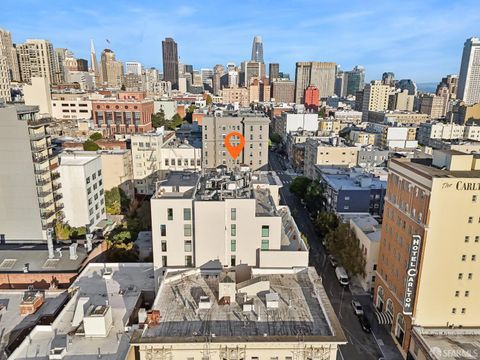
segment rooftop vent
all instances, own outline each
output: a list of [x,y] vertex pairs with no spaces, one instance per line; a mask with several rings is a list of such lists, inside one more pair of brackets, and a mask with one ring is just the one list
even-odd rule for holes
[[198,306],[199,309],[210,309],[212,305],[209,297],[207,296],[200,296],[200,298]]
[[279,297],[278,293],[267,293],[266,296],[266,304],[267,308],[278,308],[279,306]]

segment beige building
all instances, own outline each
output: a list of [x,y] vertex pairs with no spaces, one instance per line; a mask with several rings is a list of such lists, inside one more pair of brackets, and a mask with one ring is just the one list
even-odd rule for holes
[[47,114],[52,115],[52,104],[50,88],[50,83],[48,78],[42,77],[33,77],[29,80],[31,84],[25,84],[23,87],[24,101],[26,105],[38,106],[39,108],[40,114]]
[[466,104],[462,102],[459,107],[458,112],[458,118],[459,116],[458,122],[462,124],[464,124],[468,122],[469,121],[475,120],[479,121],[480,119],[480,103],[478,103],[471,105],[466,105]]
[[[203,117],[202,127],[202,161],[204,168],[215,168],[222,165],[232,168],[236,166],[246,165],[253,170],[263,170],[267,168],[268,162],[268,143],[269,139],[268,134],[270,120],[266,117],[259,113],[250,112],[230,113],[215,112],[215,114]],[[245,143],[242,151],[236,159],[231,156],[225,145],[225,137],[232,132],[239,132],[245,138]],[[240,143],[238,139],[232,138],[229,140],[232,145]]]
[[163,132],[139,134],[132,135],[131,148],[132,148],[133,174],[135,189],[137,193],[151,195],[155,193],[157,181],[165,179],[171,171],[192,170],[199,170],[201,167],[201,148],[197,148],[187,143],[178,141],[175,137],[175,132],[171,131],[165,131]]
[[38,113],[38,107],[21,105],[0,107],[0,182],[0,236],[0,240],[13,241],[37,241],[41,242],[47,239],[47,229],[53,229],[55,220],[63,219],[61,185],[58,170],[58,158],[53,152],[49,130],[51,122],[51,117],[40,117]]
[[413,111],[415,95],[409,95],[408,91],[409,90],[405,89],[403,91],[399,91],[394,93],[390,95],[390,101],[389,108],[390,110],[405,111]]
[[288,80],[274,80],[271,84],[272,97],[276,103],[293,103],[295,100],[295,82]]
[[319,123],[318,131],[319,129],[319,134],[325,136],[334,135],[338,135],[339,132],[344,128],[348,126],[348,124],[338,119],[320,119],[318,125]]
[[[340,166],[351,167],[356,165],[359,148],[354,146],[334,145],[319,139],[307,139],[305,147],[304,170],[304,175],[312,179],[316,179],[315,165]],[[338,138],[333,138],[332,141],[339,141]]]
[[414,112],[390,111],[369,111],[367,117],[365,121],[384,124],[391,123],[389,124],[412,125],[418,125],[430,119],[430,115]]
[[112,50],[108,49],[103,49],[101,56],[101,78],[103,86],[120,89],[123,83],[124,70],[122,62],[116,61],[115,54]]
[[55,55],[52,43],[47,40],[31,39],[27,39],[25,43],[16,46],[20,72],[22,82],[30,83],[32,77],[42,77],[47,79],[50,84],[55,83]]
[[388,109],[389,96],[392,90],[391,86],[382,84],[381,81],[373,81],[369,84],[366,84],[363,91],[362,110],[362,121],[367,121],[369,118],[369,112],[374,111],[384,111]]
[[359,215],[350,219],[350,225],[359,241],[359,245],[366,262],[365,263],[365,276],[359,276],[360,283],[365,292],[369,292],[373,294],[380,243],[381,233],[381,225],[379,225],[378,221],[370,215]]
[[234,266],[238,264],[247,264],[254,267],[277,268],[286,266],[308,266],[308,247],[301,235],[287,207],[279,205],[279,189],[281,182],[274,173],[260,172],[251,172],[247,169],[243,171],[209,171],[204,174],[189,172],[172,172],[166,180],[157,184],[158,189],[151,201],[152,232],[155,270],[165,267],[201,267],[216,259],[224,266]]
[[257,269],[242,266],[223,270],[219,268],[180,270],[168,270],[162,278],[159,291],[153,305],[153,314],[159,314],[158,321],[151,322],[132,336],[130,351],[126,358],[143,360],[154,359],[253,359],[257,360],[288,359],[303,359],[336,360],[340,345],[346,344],[346,338],[318,274],[314,268]]
[[423,94],[420,98],[420,113],[427,114],[429,115],[431,119],[435,119],[444,118],[446,115],[448,106],[449,97],[447,93],[446,96],[441,96],[429,94]]
[[61,119],[68,120],[66,119],[79,120],[88,120],[92,118],[92,101],[85,93],[75,94],[66,94],[58,93],[56,94],[52,94],[51,105],[52,116],[56,119]]
[[17,82],[21,81],[18,59],[15,47],[13,45],[11,34],[10,32],[0,28],[0,57],[5,55],[8,71],[8,77],[9,81]]
[[387,124],[375,123],[367,123],[366,127],[367,131],[376,133],[376,138],[375,145],[382,149],[412,149],[417,147],[418,143],[416,139],[417,127],[409,126],[391,126]]
[[295,102],[298,104],[304,104],[304,93],[308,86],[314,86],[319,90],[320,98],[325,98],[334,95],[334,91],[336,75],[336,63],[332,62],[296,62],[295,87]]
[[376,143],[377,134],[372,132],[369,132],[361,130],[351,130],[350,133],[350,141],[356,145],[362,145],[360,146],[371,145],[375,145]]
[[10,83],[9,74],[9,70],[7,62],[7,58],[0,53],[0,101],[9,102],[11,101]]
[[405,352],[409,349],[412,326],[433,327],[451,326],[469,328],[479,326],[480,312],[478,305],[480,298],[477,285],[480,268],[477,245],[480,241],[480,225],[478,207],[480,196],[480,164],[477,156],[456,151],[434,150],[431,164],[423,160],[391,159],[389,166],[389,173],[375,288],[374,302],[379,312],[385,314],[381,318],[391,325],[392,336]]
[[222,102],[225,104],[237,104],[241,107],[248,107],[250,103],[250,94],[248,89],[244,87],[226,87],[221,90],[222,96]]

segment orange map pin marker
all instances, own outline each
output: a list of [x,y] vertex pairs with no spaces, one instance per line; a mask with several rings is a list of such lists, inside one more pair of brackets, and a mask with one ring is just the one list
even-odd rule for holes
[[[245,139],[241,133],[237,132],[231,132],[226,135],[225,140],[225,144],[228,151],[233,159],[236,159],[242,151],[245,144]],[[238,145],[234,146],[230,143],[230,139],[233,137],[237,137],[240,141]]]

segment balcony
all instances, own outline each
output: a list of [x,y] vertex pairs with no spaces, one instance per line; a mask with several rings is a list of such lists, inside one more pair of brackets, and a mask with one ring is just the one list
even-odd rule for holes
[[52,172],[51,176],[52,180],[56,180],[56,179],[60,178],[60,176],[59,172],[55,172],[57,171],[53,172]]
[[42,163],[46,161],[48,161],[49,157],[50,156],[33,156],[32,159],[33,157],[33,162],[36,163]]
[[30,136],[30,140],[35,141],[37,141],[45,138],[46,134],[43,132],[39,132],[37,133],[31,133]]
[[50,201],[46,202],[40,202],[39,205],[41,209],[45,209],[52,206],[53,205],[53,201]]
[[62,203],[56,203],[55,205],[56,211],[59,211],[63,209],[64,208],[64,204]]
[[44,145],[34,146],[31,147],[33,153],[34,152],[40,152],[44,151],[48,149],[48,145],[46,144],[42,144]]
[[30,119],[28,120],[27,121],[28,126],[35,127],[47,125],[51,123],[52,122],[52,118],[50,117],[43,117],[41,118]]
[[39,186],[43,186],[48,184],[52,181],[48,178],[49,179],[45,178],[36,178],[36,185]]
[[35,174],[38,175],[43,175],[49,172],[50,170],[47,168],[39,169],[35,168],[34,171]]
[[51,210],[42,211],[41,209],[40,215],[41,213],[41,218],[46,220],[52,217],[55,213],[55,211]]
[[63,197],[62,194],[58,193],[54,195],[54,201],[56,202],[60,201]]
[[42,221],[42,228],[43,230],[52,229],[54,228],[55,224],[52,220],[51,222]]
[[44,198],[50,195],[51,195],[52,192],[50,191],[41,191],[39,192],[38,193],[38,197],[40,198]]
[[61,187],[61,183],[57,183],[53,185],[53,190],[55,191],[59,191],[57,190],[61,189],[62,185]]

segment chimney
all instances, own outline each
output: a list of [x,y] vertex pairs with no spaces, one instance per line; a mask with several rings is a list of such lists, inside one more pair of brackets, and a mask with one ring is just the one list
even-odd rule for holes
[[52,228],[48,228],[46,231],[47,238],[48,256],[49,259],[53,259],[54,258],[54,254],[53,237],[53,230]]
[[70,260],[76,260],[78,257],[77,252],[77,248],[78,244],[76,243],[74,243],[69,246],[70,254]]

